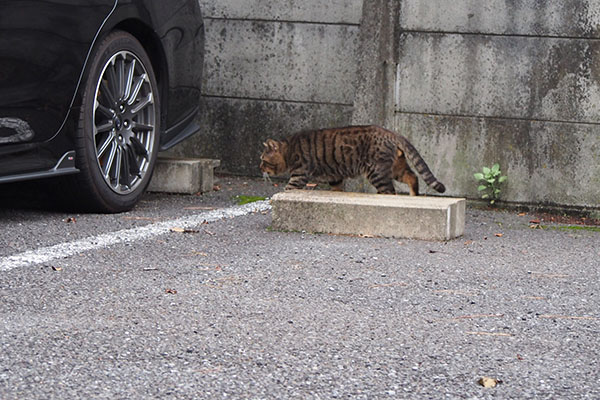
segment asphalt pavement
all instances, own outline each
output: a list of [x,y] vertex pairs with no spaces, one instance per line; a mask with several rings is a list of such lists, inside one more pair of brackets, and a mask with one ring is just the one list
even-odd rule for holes
[[[597,229],[533,223],[535,215],[467,208],[465,235],[449,242],[435,242],[273,231],[267,202],[252,203],[241,213],[235,196],[269,196],[282,189],[259,180],[239,177],[220,177],[219,190],[202,195],[147,194],[134,211],[116,215],[72,214],[47,207],[45,198],[34,191],[0,191],[0,399],[426,399],[599,399],[600,353],[600,233]],[[491,377],[497,385],[488,389],[479,383],[481,377]]]

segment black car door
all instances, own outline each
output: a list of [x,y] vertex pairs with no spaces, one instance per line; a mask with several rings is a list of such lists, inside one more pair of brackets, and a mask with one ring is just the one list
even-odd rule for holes
[[0,0],[0,148],[15,145],[48,141],[59,131],[66,118],[79,82],[86,58],[97,33],[116,5],[117,0]]

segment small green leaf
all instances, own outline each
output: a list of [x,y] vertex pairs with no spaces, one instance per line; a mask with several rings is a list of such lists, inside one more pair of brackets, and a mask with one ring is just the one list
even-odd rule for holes
[[494,192],[495,197],[496,196],[502,191],[499,189],[494,189],[493,194]]
[[490,178],[486,180],[488,181],[487,182],[491,184],[493,184],[495,182],[495,178]]
[[487,186],[483,185],[479,185],[481,186],[478,186],[477,190],[480,191],[486,190],[487,188]]
[[493,198],[491,201],[490,199],[490,204],[492,204],[492,206],[495,202],[495,201]]
[[239,195],[234,197],[234,199],[238,205],[243,205],[254,202],[259,201],[265,200],[266,198],[262,196],[255,196]]
[[488,194],[484,194],[483,193],[482,198],[485,199],[489,198],[489,195]]
[[491,170],[494,172],[498,172],[500,169],[500,167],[498,163],[496,163],[492,166]]
[[474,175],[475,179],[479,180],[483,180],[484,179],[484,175],[481,173],[475,173]]
[[501,183],[507,180],[507,176],[501,176],[498,180],[499,183]]
[[482,169],[484,174],[487,175],[489,175],[491,171],[490,168],[486,167],[482,167],[484,168]]

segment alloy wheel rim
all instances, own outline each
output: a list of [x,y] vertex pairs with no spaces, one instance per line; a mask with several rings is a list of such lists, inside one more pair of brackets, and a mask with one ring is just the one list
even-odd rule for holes
[[125,195],[135,190],[141,183],[148,172],[151,155],[154,149],[155,127],[155,105],[153,89],[145,65],[130,51],[121,51],[112,56],[105,64],[96,87],[93,116],[93,133],[97,163],[104,180],[111,189],[118,194]]

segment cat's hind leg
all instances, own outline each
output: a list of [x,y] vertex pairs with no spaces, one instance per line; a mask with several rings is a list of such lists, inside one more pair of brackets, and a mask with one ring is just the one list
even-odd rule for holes
[[415,173],[407,167],[403,173],[399,180],[400,181],[407,184],[409,188],[409,194],[412,196],[418,196],[419,192],[419,186],[418,179]]
[[396,158],[395,158],[392,169],[393,178],[398,181],[407,184],[409,188],[409,194],[412,196],[416,196],[419,194],[419,190],[418,179],[415,173],[411,170],[406,161],[406,158],[401,150],[397,150]]

